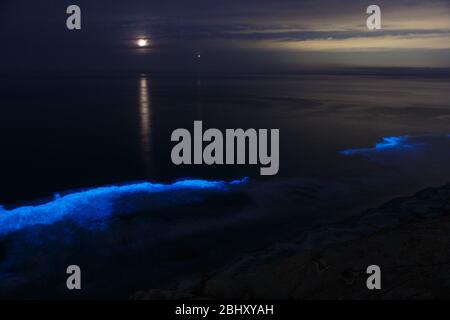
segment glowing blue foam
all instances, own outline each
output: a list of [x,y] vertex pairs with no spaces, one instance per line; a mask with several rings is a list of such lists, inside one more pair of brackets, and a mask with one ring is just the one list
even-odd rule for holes
[[381,142],[377,143],[374,148],[368,148],[352,149],[344,150],[338,153],[345,155],[364,154],[370,153],[386,151],[391,150],[409,150],[418,147],[418,144],[412,142],[409,136],[399,136],[397,137],[383,137]]
[[[201,200],[201,195],[205,196],[205,191],[228,191],[231,187],[248,182],[246,177],[241,180],[235,180],[231,182],[184,179],[171,184],[161,184],[145,182],[122,185],[100,187],[73,193],[62,196],[55,196],[54,200],[47,203],[34,206],[23,206],[8,210],[0,207],[0,236],[35,225],[49,225],[67,218],[84,227],[89,228],[100,227],[99,222],[116,213],[128,213],[140,210],[150,209],[154,206],[168,205],[179,205]],[[118,200],[126,201],[126,207],[119,208],[116,204]],[[142,202],[142,198],[148,201]]]

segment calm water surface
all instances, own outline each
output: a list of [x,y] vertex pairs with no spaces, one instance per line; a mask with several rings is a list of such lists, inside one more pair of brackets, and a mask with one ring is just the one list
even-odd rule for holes
[[[3,79],[0,94],[0,148],[2,152],[0,203],[16,203],[22,200],[29,200],[66,190],[122,182],[147,179],[158,181],[169,181],[182,177],[197,177],[223,179],[243,176],[258,177],[258,167],[216,166],[173,166],[170,160],[170,133],[177,128],[192,128],[194,120],[203,120],[204,127],[231,128],[279,128],[281,132],[280,177],[314,177],[337,178],[375,174],[379,170],[386,172],[385,168],[357,158],[351,158],[338,154],[343,149],[371,147],[385,136],[414,135],[444,135],[450,132],[450,95],[448,79],[395,78],[352,76],[192,76],[184,75],[162,76],[144,74],[135,76],[15,76]],[[442,168],[437,177],[434,172],[418,172],[418,180],[424,183],[450,180],[449,170]]]

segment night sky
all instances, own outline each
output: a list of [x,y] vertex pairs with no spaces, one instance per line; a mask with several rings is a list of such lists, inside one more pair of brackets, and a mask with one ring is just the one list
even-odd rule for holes
[[[274,0],[176,0],[156,1],[132,0],[124,1],[102,0],[77,0],[73,1],[51,0],[32,1],[28,0],[0,0],[0,69],[37,69],[60,70],[69,69],[195,71],[293,71],[312,68],[345,67],[450,67],[450,1],[398,0],[394,1]],[[381,6],[383,30],[370,32],[366,27],[366,9],[371,3]],[[66,7],[72,4],[80,5],[82,12],[82,31],[69,31],[66,27]],[[151,47],[144,49],[137,48],[136,40],[141,37],[151,40]]]

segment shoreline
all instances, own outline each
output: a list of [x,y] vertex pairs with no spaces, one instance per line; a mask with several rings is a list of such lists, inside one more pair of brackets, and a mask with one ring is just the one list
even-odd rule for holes
[[[222,269],[203,275],[197,280],[189,280],[179,283],[177,287],[165,290],[155,289],[136,293],[132,298],[137,299],[304,299],[412,299],[450,298],[450,254],[448,250],[450,240],[450,183],[445,186],[425,189],[409,197],[396,198],[376,208],[365,211],[353,225],[333,230],[336,234],[341,233],[341,241],[321,244],[318,248],[308,249],[303,238],[303,245],[297,246],[299,252],[282,255],[276,253],[276,246],[234,262]],[[379,265],[382,273],[382,290],[369,291],[366,286],[366,267],[373,264]]]

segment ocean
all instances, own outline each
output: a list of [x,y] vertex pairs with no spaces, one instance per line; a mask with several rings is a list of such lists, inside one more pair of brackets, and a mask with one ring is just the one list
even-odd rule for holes
[[[49,297],[68,294],[59,286],[66,273],[57,271],[74,261],[84,268],[88,278],[88,297],[126,297],[139,290],[168,285],[220,267],[247,253],[269,246],[287,244],[292,237],[306,236],[312,230],[344,220],[394,197],[407,195],[426,187],[444,184],[450,181],[450,78],[416,76],[344,75],[158,74],[134,74],[11,75],[0,80],[0,147],[2,151],[0,195],[0,273],[3,290],[7,296]],[[260,177],[258,165],[175,166],[169,157],[174,143],[170,141],[171,132],[178,128],[192,129],[194,120],[201,120],[205,128],[280,129],[280,170],[277,176]],[[46,292],[35,290],[44,279],[48,284]]]

